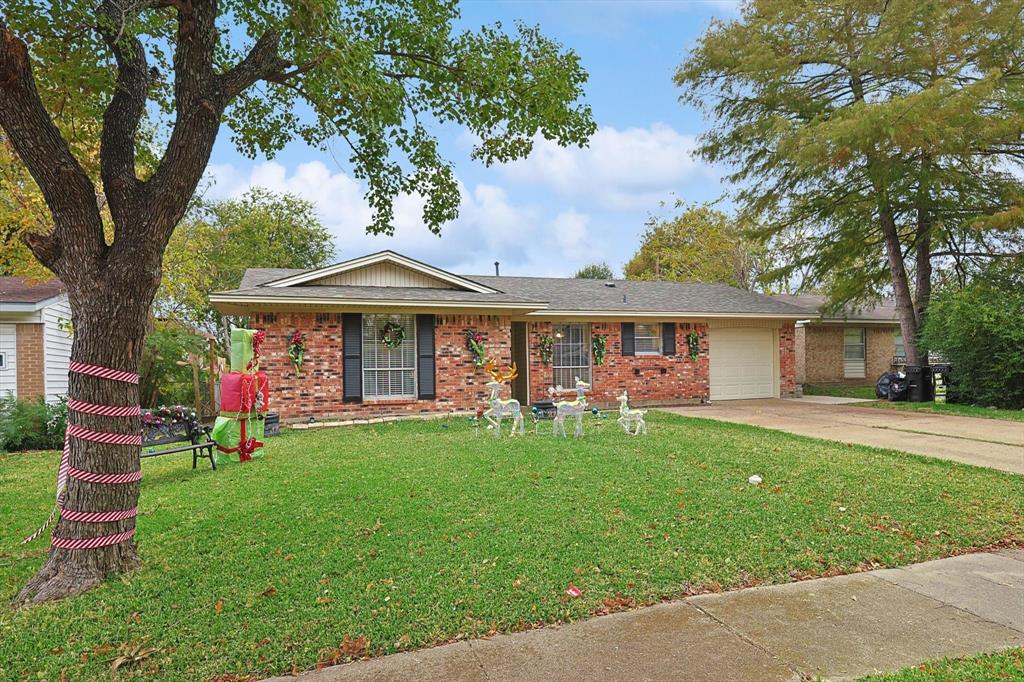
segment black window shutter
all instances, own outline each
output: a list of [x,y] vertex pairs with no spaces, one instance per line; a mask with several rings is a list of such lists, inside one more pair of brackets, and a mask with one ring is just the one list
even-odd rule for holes
[[666,356],[674,356],[676,353],[676,327],[675,323],[670,322],[666,323],[662,323],[661,329],[662,337],[662,353]]
[[342,317],[343,335],[343,402],[362,402],[362,366],[361,357],[362,335],[362,316],[358,313],[344,313]]
[[432,400],[436,399],[435,378],[435,346],[434,342],[435,322],[435,316],[431,314],[418,314],[416,318],[416,339],[418,360],[417,365],[417,378],[418,400]]
[[621,351],[623,356],[635,356],[635,332],[634,323],[630,322],[623,322],[621,325]]

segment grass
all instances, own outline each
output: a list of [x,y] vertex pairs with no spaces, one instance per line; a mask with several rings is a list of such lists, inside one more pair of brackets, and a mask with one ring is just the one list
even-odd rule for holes
[[1024,422],[1024,410],[999,409],[966,404],[925,402],[919,403],[878,401],[870,403],[858,403],[858,406],[873,407],[887,409],[906,410],[942,414],[952,414],[962,416]]
[[877,399],[874,386],[826,386],[804,385],[803,392],[806,395],[810,395],[829,396],[851,398]]
[[900,671],[896,673],[862,678],[861,682],[985,682],[1020,680],[1024,679],[1024,648],[1012,648],[999,652],[958,659],[946,659],[927,663]]
[[[192,470],[184,456],[144,459],[138,536],[143,567],[74,599],[13,612],[0,608],[0,679],[104,679],[121,651],[153,649],[145,659],[120,671],[121,679],[228,680],[230,675],[276,675],[356,654],[378,655],[457,639],[588,617],[604,608],[603,602],[646,604],[686,594],[910,563],[1024,539],[1024,477],[900,453],[824,441],[746,426],[652,412],[649,437],[627,437],[611,422],[588,422],[584,440],[562,440],[544,434],[514,441],[473,434],[464,420],[398,423],[291,433],[269,440],[267,458],[248,465]],[[0,598],[9,599],[41,564],[46,546],[17,544],[50,509],[57,454],[0,455]],[[765,478],[761,487],[746,482],[754,472]],[[570,584],[583,591],[580,599],[566,596]]]

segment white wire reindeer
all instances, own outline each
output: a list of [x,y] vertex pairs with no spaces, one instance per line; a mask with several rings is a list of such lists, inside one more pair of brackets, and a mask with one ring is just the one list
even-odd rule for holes
[[557,436],[560,432],[563,437],[567,437],[565,426],[565,417],[575,417],[575,423],[574,438],[583,437],[583,416],[587,409],[588,405],[584,392],[590,389],[590,384],[575,377],[576,398],[571,401],[555,401],[556,415],[553,421],[553,434]]
[[494,428],[495,436],[500,436],[501,423],[504,417],[512,417],[512,424],[510,434],[514,436],[517,432],[522,436],[525,432],[524,422],[519,401],[515,399],[501,400],[499,396],[501,388],[505,383],[509,383],[517,377],[517,368],[515,362],[504,371],[498,370],[492,358],[488,357],[485,361],[484,368],[491,376],[492,380],[486,384],[491,390],[491,394],[488,400],[490,406],[483,414],[484,419]]
[[625,433],[630,434],[630,427],[635,426],[632,435],[647,434],[647,429],[644,417],[646,410],[629,408],[628,403],[628,394],[625,390],[617,399],[619,403],[619,417],[617,421],[623,429]]

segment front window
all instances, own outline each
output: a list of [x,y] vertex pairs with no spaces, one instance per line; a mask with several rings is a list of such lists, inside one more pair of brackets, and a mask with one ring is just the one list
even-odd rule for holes
[[[365,314],[362,317],[362,341],[363,395],[365,399],[384,398],[416,398],[415,376],[416,372],[415,319],[412,315]],[[397,348],[389,348],[381,340],[383,330],[388,321],[400,325],[405,329],[405,338]]]
[[844,358],[844,378],[862,378],[866,376],[865,332],[864,328],[846,328],[844,332],[843,354]]
[[634,329],[635,352],[637,355],[646,354],[660,354],[662,350],[661,327],[661,323],[649,324],[636,323]]
[[894,355],[899,358],[902,358],[906,356],[906,352],[903,338],[901,332],[896,332],[895,336]]
[[590,349],[589,326],[582,324],[564,324],[553,326],[554,341],[552,358],[553,374],[553,383],[555,387],[574,388],[577,377],[586,382],[591,383]]

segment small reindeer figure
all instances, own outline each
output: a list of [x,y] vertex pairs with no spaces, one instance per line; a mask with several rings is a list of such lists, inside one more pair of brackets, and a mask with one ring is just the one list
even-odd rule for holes
[[647,429],[644,417],[646,410],[633,409],[628,407],[628,394],[625,390],[617,399],[619,403],[619,417],[617,421],[623,429],[625,433],[630,434],[630,426],[636,425],[631,435],[647,434]]
[[582,437],[583,433],[582,421],[588,405],[584,392],[590,389],[590,384],[582,381],[579,377],[575,377],[576,398],[571,401],[555,401],[556,415],[553,421],[553,435],[560,433],[566,438],[565,421],[566,417],[575,417],[575,422],[574,438]]
[[483,414],[484,419],[494,428],[495,436],[500,436],[500,431],[502,419],[507,416],[513,419],[510,435],[525,434],[524,422],[519,401],[514,399],[503,400],[498,397],[504,383],[509,383],[518,376],[517,367],[515,362],[504,371],[498,370],[492,358],[488,357],[485,361],[484,368],[491,375],[492,380],[486,384],[491,390],[491,394],[488,400],[490,406]]

